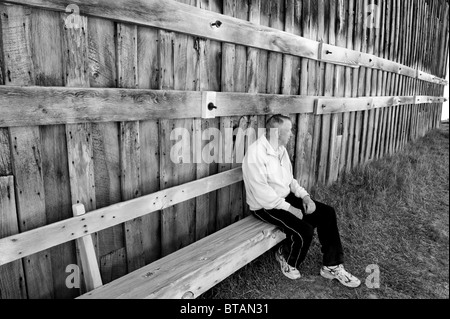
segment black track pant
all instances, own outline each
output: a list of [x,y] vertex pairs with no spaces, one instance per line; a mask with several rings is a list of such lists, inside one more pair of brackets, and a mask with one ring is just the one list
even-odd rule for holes
[[318,236],[321,246],[321,250],[323,254],[323,265],[328,266],[333,266],[343,263],[343,251],[336,220],[336,214],[334,208],[325,204],[315,201],[316,209],[312,214],[305,215],[301,199],[297,198],[292,192],[286,197],[286,201],[303,212],[303,219],[299,219],[288,211],[276,209],[268,210],[262,209],[257,211],[253,211],[254,216],[261,220],[278,226],[286,234],[286,238],[283,242],[283,254],[289,265],[298,268],[305,258],[309,249],[313,236],[315,227],[317,228]]

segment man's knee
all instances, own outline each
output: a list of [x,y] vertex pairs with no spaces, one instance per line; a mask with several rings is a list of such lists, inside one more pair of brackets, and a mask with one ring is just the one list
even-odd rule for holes
[[299,223],[295,225],[291,225],[294,226],[288,231],[289,235],[289,236],[293,236],[294,241],[303,241],[307,242],[311,241],[314,235],[314,227],[310,225],[307,223]]
[[305,224],[301,232],[301,234],[303,238],[303,240],[307,241],[311,241],[314,235],[314,227],[308,224]]
[[321,212],[322,218],[323,218],[327,220],[336,220],[336,212],[334,208],[334,207],[327,205],[324,204],[321,208]]

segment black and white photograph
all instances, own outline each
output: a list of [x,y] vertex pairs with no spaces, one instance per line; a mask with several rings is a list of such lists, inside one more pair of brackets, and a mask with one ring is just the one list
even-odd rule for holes
[[[449,0],[0,0],[0,310],[14,300],[146,299],[141,306],[154,311],[150,318],[279,318],[308,309],[353,312],[353,303],[364,302],[360,315],[384,300],[409,301],[418,308],[418,300],[449,300]],[[13,313],[21,305],[11,303]]]

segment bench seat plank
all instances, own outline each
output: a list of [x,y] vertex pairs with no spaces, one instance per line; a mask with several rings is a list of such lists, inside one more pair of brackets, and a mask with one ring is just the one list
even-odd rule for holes
[[195,298],[224,279],[274,246],[285,238],[284,233],[274,226],[260,221],[253,216],[249,216],[215,233],[116,280],[78,297],[80,299],[123,299],[172,298],[194,297]]

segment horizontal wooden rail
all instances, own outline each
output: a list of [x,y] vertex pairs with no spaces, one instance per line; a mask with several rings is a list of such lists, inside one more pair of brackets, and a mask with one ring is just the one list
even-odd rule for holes
[[180,118],[201,117],[201,92],[191,91],[176,91],[104,88],[80,88],[58,87],[30,87],[0,86],[0,126],[19,126],[90,122],[130,121],[154,118]]
[[[61,124],[90,122],[132,121],[159,118],[187,118],[202,117],[202,91],[176,91],[104,88],[35,87],[0,86],[0,127]],[[215,97],[216,110],[215,116],[282,113],[309,113],[313,112],[315,97],[305,96],[266,94],[259,94],[216,92]]]
[[76,239],[148,214],[227,186],[242,181],[242,168],[236,168],[217,174],[213,175],[194,181],[170,188],[137,198],[92,211],[80,216],[74,217],[25,232],[4,238],[0,239],[0,265],[5,264],[18,259],[63,243]]
[[380,108],[398,105],[420,104],[441,103],[445,102],[446,98],[442,97],[426,96],[376,96],[372,97],[344,98],[318,98],[315,110],[315,114],[327,114],[368,110],[375,108]]
[[[64,124],[91,122],[137,121],[141,120],[165,118],[169,119],[202,117],[203,91],[173,91],[134,89],[100,88],[40,87],[0,86],[0,127]],[[320,114],[344,112],[396,105],[430,103],[440,103],[445,101],[444,97],[421,96],[402,96],[343,98],[333,97],[290,95],[241,93],[227,92],[214,92],[216,108],[214,112],[215,116],[231,116],[258,115],[282,113],[289,114],[315,113]],[[373,101],[374,105],[368,105],[369,101]]]
[[236,44],[287,54],[335,64],[356,67],[362,66],[400,74],[430,82],[442,85],[447,84],[445,80],[407,66],[372,55],[332,45],[325,44],[286,32],[188,5],[171,0],[116,0],[112,1],[104,0],[8,0],[3,2],[29,6],[58,11],[66,12],[69,5],[77,5],[82,15],[101,17],[117,21],[153,27]]

